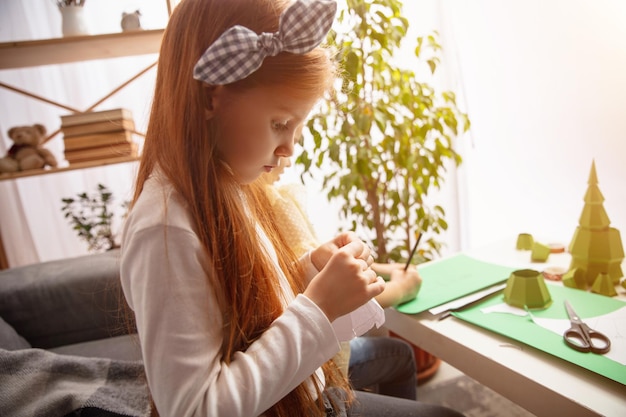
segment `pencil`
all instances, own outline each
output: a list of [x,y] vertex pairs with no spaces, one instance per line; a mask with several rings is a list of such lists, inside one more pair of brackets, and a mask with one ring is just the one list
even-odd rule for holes
[[404,268],[404,271],[406,271],[411,263],[413,257],[415,253],[421,239],[422,235],[422,233],[420,232],[418,232],[418,236],[414,245],[412,249],[409,257]]

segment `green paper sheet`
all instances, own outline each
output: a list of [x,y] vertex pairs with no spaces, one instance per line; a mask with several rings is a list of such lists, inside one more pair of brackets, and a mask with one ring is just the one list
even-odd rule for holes
[[[534,323],[529,316],[519,316],[503,313],[483,313],[480,309],[493,305],[499,304],[504,302],[502,295],[486,300],[466,310],[452,313],[455,317],[521,342],[568,361],[594,372],[626,385],[626,366],[598,354],[585,353],[579,352],[566,346],[561,336]],[[582,319],[607,314],[626,306],[626,302],[608,297],[580,290],[554,285],[547,285],[553,301],[547,309],[541,310],[532,310],[532,314],[537,317],[564,319],[568,318],[564,306],[565,298],[570,302]]]
[[458,254],[448,258],[423,264],[417,267],[422,279],[422,286],[416,298],[397,307],[398,311],[408,314],[417,314],[442,304],[459,298],[507,280],[512,271],[518,269],[508,266],[504,266],[482,261],[463,254]]

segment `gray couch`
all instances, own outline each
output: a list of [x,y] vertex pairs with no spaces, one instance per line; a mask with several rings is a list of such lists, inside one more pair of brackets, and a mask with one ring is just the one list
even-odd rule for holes
[[141,358],[136,335],[130,334],[124,319],[124,310],[119,305],[126,306],[119,284],[119,250],[24,266],[0,271],[0,348],[11,350],[30,348],[39,348],[58,353],[78,356],[108,358],[119,360],[137,360]]
[[150,399],[136,334],[128,329],[123,319],[125,303],[119,287],[118,251],[110,252],[36,264],[0,271],[0,416],[27,417],[151,417]]

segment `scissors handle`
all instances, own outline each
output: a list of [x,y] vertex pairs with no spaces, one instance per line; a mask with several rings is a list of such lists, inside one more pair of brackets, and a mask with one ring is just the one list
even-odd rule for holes
[[584,324],[580,324],[572,327],[564,333],[564,340],[567,345],[576,350],[583,352],[591,352],[599,354],[607,353],[610,349],[611,343],[609,338],[605,335],[590,328]]

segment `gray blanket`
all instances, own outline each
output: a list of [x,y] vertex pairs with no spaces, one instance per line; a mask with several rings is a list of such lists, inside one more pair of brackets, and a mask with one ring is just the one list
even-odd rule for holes
[[39,349],[27,349],[11,351],[0,349],[0,417],[49,417],[80,416],[84,417],[111,416],[147,417],[150,415],[149,394],[141,362],[122,361],[100,358],[89,358],[57,354]]

